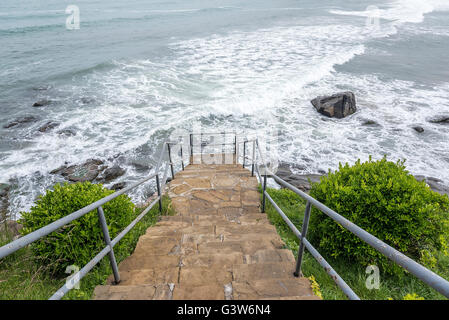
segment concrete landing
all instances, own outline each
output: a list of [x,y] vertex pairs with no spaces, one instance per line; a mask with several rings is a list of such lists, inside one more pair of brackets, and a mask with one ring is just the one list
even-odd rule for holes
[[217,164],[191,164],[175,175],[175,179],[170,183],[168,192],[177,215],[173,216],[164,216],[161,221],[151,228],[140,238],[134,253],[119,265],[122,282],[118,285],[105,285],[96,287],[94,295],[96,299],[197,299],[201,300],[280,299],[307,300],[319,298],[313,294],[308,278],[294,278],[295,259],[291,251],[286,249],[275,228],[259,210],[260,196],[257,179],[251,176],[250,171],[237,164],[216,165]]

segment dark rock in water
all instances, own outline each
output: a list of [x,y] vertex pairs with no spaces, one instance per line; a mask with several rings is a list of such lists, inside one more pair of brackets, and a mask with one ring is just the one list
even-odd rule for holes
[[125,174],[126,170],[118,166],[114,166],[105,170],[102,175],[98,180],[106,182],[108,182],[117,178]]
[[4,126],[4,128],[9,128],[18,126],[24,124],[38,121],[38,119],[36,117],[32,116],[25,116],[12,121]]
[[0,183],[0,222],[6,218],[8,210],[9,199],[10,185],[4,183]]
[[38,129],[38,131],[43,133],[46,132],[47,132],[59,126],[59,123],[53,122],[54,121],[49,121]]
[[109,189],[114,190],[120,190],[126,187],[126,182],[120,182],[115,184]]
[[439,124],[449,124],[449,115],[439,115],[441,116],[437,116],[428,120],[430,123]]
[[343,92],[328,96],[320,96],[312,100],[311,102],[318,112],[328,117],[343,118],[356,112],[356,102],[354,93],[350,92]]
[[91,159],[80,165],[63,166],[50,172],[52,174],[60,174],[68,180],[74,182],[78,182],[93,181],[103,170],[108,167],[103,165],[103,161],[96,159]]
[[368,120],[364,120],[362,123],[362,125],[367,126],[380,126],[377,122],[373,120],[367,119]]
[[76,134],[77,133],[73,130],[69,129],[64,129],[59,131],[58,130],[57,134],[67,136],[75,136]]
[[33,104],[33,107],[41,107],[46,106],[51,104],[53,102],[50,100],[44,99],[39,101],[38,101]]
[[439,179],[431,177],[427,177],[420,175],[416,175],[415,178],[420,181],[424,180],[429,187],[434,191],[439,193],[449,195],[449,187],[442,184],[444,182]]
[[168,176],[166,180],[166,183],[168,183],[172,181],[173,180],[171,176]]
[[318,182],[323,175],[321,174],[305,174],[303,175],[293,174],[287,165],[283,165],[277,169],[276,175],[285,181],[289,183],[299,189],[305,192],[310,191],[311,187],[311,183]]
[[424,128],[420,126],[416,126],[412,128],[417,132],[420,133],[424,132]]
[[95,102],[96,101],[92,98],[84,97],[83,96],[80,100],[81,103],[84,104],[90,104]]
[[14,240],[18,239],[20,236],[20,231],[23,227],[24,226],[15,221],[12,220],[8,220],[0,224],[0,233],[8,233],[14,237]]
[[136,162],[132,162],[131,165],[137,170],[135,171],[142,172],[147,171],[151,169],[153,167],[149,165]]

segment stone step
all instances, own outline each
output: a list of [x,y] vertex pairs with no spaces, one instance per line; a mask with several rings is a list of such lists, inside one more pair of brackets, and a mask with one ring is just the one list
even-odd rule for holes
[[175,286],[173,294],[173,300],[225,300],[225,290],[223,285],[213,284],[208,285],[198,286],[185,285],[181,285]]
[[264,250],[259,250],[252,254],[245,255],[244,260],[246,264],[253,264],[283,262],[296,262],[292,252],[288,249],[278,249],[272,250],[266,249]]
[[250,300],[269,299],[281,297],[313,297],[314,295],[309,282],[308,278],[289,278],[283,279],[278,279],[247,280],[242,282],[232,281],[232,291],[234,300]]
[[272,279],[280,279],[295,278],[293,274],[296,266],[296,262],[277,262],[273,263],[246,264],[233,265],[232,270],[233,281],[239,282],[243,282],[247,280]]
[[[163,283],[178,283],[179,279],[180,267],[172,267],[170,268],[156,268],[148,269],[128,270],[130,271],[122,270],[119,271],[120,277],[120,286],[141,285],[157,285]],[[112,274],[107,280],[107,284],[114,285],[114,278]]]
[[188,285],[191,286],[200,286],[214,284],[224,285],[229,283],[233,280],[232,276],[231,267],[226,265],[218,264],[213,264],[206,267],[202,266],[184,266],[180,268],[179,279],[179,285],[184,286]]
[[174,268],[180,266],[181,257],[178,255],[149,255],[145,253],[134,253],[119,264],[119,271],[125,271],[147,269],[170,268]]
[[94,299],[97,300],[171,300],[173,295],[174,284],[160,284],[156,285],[131,285],[127,286],[121,285],[107,285],[97,286],[94,291]]
[[215,230],[216,234],[231,235],[237,234],[254,233],[258,233],[262,236],[268,233],[273,233],[277,234],[275,226],[269,224],[257,225],[234,225],[225,224],[221,225],[217,225]]
[[229,267],[235,264],[240,264],[244,263],[244,255],[239,252],[234,252],[230,253],[224,253],[202,254],[198,254],[187,256],[182,258],[182,267],[195,267],[193,266],[202,267],[209,267],[213,265],[223,265],[223,267]]
[[200,254],[207,253],[215,253],[240,252],[246,255],[252,255],[261,250],[269,250],[282,249],[285,245],[281,242],[271,241],[268,239],[263,238],[263,239],[247,241],[231,241],[225,240],[221,242],[209,242],[198,244],[198,251]]

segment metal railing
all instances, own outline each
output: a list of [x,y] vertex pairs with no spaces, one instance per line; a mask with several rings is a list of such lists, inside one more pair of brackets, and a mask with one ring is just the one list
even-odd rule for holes
[[[116,285],[120,282],[120,277],[114,252],[114,246],[144,217],[153,207],[157,203],[159,203],[159,212],[162,213],[162,196],[168,176],[168,168],[170,168],[172,179],[174,178],[174,165],[172,161],[171,146],[179,143],[164,141],[156,168],[155,173],[137,182],[132,185],[103,198],[60,219],[48,225],[7,244],[0,248],[0,259],[5,257],[59,229],[62,227],[96,209],[98,216],[100,226],[102,230],[104,239],[106,246],[91,260],[81,269],[76,273],[57,291],[50,297],[50,300],[59,300],[69,291],[96,265],[100,262],[102,258],[108,254]],[[157,196],[142,213],[141,213],[122,231],[113,239],[111,240],[106,220],[102,206],[106,203],[154,178],[155,179],[157,191]],[[163,163],[165,163],[165,169],[163,172],[162,185],[159,176],[159,171]],[[184,170],[183,149],[182,143],[180,145],[182,170]],[[163,161],[165,148],[167,147],[168,160]]]
[[[244,143],[243,160],[243,168],[247,159],[245,150],[248,143],[253,143],[251,162],[253,176],[255,168],[259,181],[262,186],[262,212],[266,211],[266,198],[299,240],[298,256],[294,276],[299,277],[301,273],[301,267],[305,248],[309,251],[316,261],[320,264],[349,299],[356,300],[361,300],[349,286],[332,267],[321,255],[318,250],[306,239],[312,206],[316,208],[322,212],[366,243],[434,289],[449,299],[449,281],[441,277],[413,260],[369,233],[307,194],[282,179],[269,170],[265,161],[257,138],[251,141],[245,140],[237,143],[237,145]],[[280,185],[294,192],[306,201],[306,205],[301,232],[295,226],[267,192],[267,177],[271,177]],[[259,160],[263,166],[263,173],[259,165]],[[258,153],[254,152],[257,148]]]

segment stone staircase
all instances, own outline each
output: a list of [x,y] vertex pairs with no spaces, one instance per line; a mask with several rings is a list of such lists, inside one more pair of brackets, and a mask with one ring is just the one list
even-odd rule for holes
[[286,249],[275,228],[259,210],[260,198],[257,179],[239,164],[235,164],[215,165],[205,164],[196,158],[194,164],[186,167],[184,171],[177,173],[168,186],[168,192],[177,215],[171,216],[163,216],[161,221],[151,228],[140,238],[134,253],[118,265],[122,281],[117,285],[113,285],[111,275],[108,285],[97,286],[94,293],[95,299],[144,299],[225,300],[282,299],[303,300],[320,299],[313,294],[308,278],[294,278],[295,259],[291,251]]

